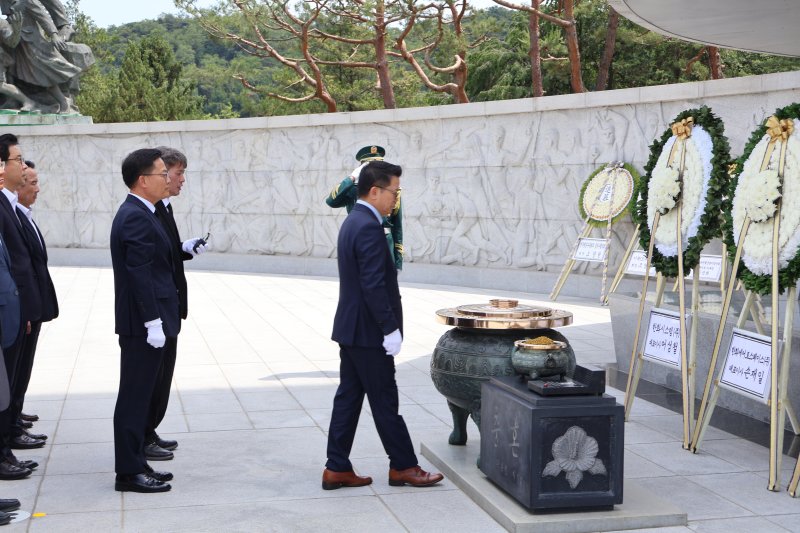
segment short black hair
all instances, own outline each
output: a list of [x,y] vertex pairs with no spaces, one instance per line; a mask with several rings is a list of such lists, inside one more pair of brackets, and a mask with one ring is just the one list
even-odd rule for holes
[[8,133],[6,134],[0,135],[0,160],[4,161],[8,161],[10,153],[9,146],[14,146],[19,144],[18,139],[15,135]]
[[161,158],[161,150],[150,148],[145,148],[133,151],[124,158],[122,165],[122,173],[124,182],[128,188],[132,188],[139,177],[151,170],[156,160]]
[[165,146],[158,146],[156,149],[162,152],[161,158],[167,167],[172,168],[179,165],[184,167],[184,168],[188,166],[187,157],[180,150]]
[[373,186],[385,187],[389,185],[393,176],[401,177],[402,169],[400,166],[389,163],[385,161],[372,161],[363,168],[359,176],[358,187],[358,193],[359,197],[365,197]]
[[36,167],[35,163],[33,161],[29,160],[25,160],[25,164],[28,168],[35,169]]

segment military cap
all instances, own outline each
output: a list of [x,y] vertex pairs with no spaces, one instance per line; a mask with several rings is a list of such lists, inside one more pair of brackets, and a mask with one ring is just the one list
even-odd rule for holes
[[385,149],[380,146],[372,145],[361,148],[357,153],[355,157],[357,160],[363,163],[366,162],[379,160],[383,160],[385,153]]

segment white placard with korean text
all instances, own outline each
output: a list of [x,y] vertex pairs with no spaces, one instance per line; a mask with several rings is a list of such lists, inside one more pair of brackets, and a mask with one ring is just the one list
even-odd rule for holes
[[[644,276],[647,263],[647,253],[643,250],[635,250],[631,253],[625,272],[626,274]],[[656,276],[656,269],[651,265],[649,273],[649,276]]]
[[726,356],[720,381],[721,387],[754,399],[766,404],[770,396],[772,351],[770,337],[737,328],[734,328]]
[[[699,263],[700,272],[699,275],[699,280],[709,282],[720,282],[722,271],[723,257],[720,255],[701,255]],[[686,278],[688,279],[693,277],[693,271],[690,271]]]
[[598,238],[579,238],[578,243],[573,254],[572,259],[577,261],[598,262],[603,262],[605,259],[609,243],[606,239]]
[[[647,332],[643,354],[643,358],[677,370],[681,370],[680,329],[679,312],[658,308],[653,308],[650,313]],[[690,326],[690,317],[687,317],[686,322],[687,331]]]

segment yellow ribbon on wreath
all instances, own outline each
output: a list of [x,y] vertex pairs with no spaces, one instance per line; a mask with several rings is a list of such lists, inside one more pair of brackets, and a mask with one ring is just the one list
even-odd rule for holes
[[777,142],[778,140],[787,141],[789,137],[794,131],[794,124],[792,119],[780,120],[774,115],[767,119],[766,124],[767,129],[766,134],[770,136],[771,142]]
[[689,117],[677,122],[673,123],[671,126],[672,133],[679,139],[684,140],[691,136],[692,128],[694,124],[694,120],[693,117]]
[[[671,125],[672,134],[677,137],[676,141],[673,145],[668,160],[667,165],[671,167],[675,161],[676,150],[679,144],[678,140],[683,142],[679,143],[683,145],[687,139],[691,136],[692,129],[694,125],[694,121],[693,117],[687,117]],[[685,146],[682,145],[683,150],[680,165],[678,170],[682,180],[683,171],[684,171]]]
[[778,174],[782,181],[784,175],[787,143],[789,137],[794,131],[794,124],[792,119],[787,119],[779,120],[774,114],[767,119],[765,125],[767,129],[766,132],[770,139],[765,155],[762,161],[761,170],[765,170],[768,166],[776,145],[780,140],[781,146],[778,162]]

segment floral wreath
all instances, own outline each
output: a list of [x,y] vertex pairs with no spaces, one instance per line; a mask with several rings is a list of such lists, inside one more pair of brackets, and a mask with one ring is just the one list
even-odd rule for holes
[[[635,208],[636,202],[636,193],[640,179],[640,175],[633,166],[627,163],[610,163],[595,170],[584,182],[580,192],[578,204],[581,218],[591,225],[597,227],[605,227],[608,222],[608,216],[611,215],[611,224],[615,223],[624,216]],[[613,188],[613,198],[607,196],[611,192],[606,179],[600,174],[617,169],[624,172],[629,179],[619,187]],[[586,204],[591,200],[588,213]],[[627,197],[628,201],[620,205]],[[614,211],[609,213],[609,209]]]
[[[640,243],[645,250],[649,248],[652,225],[656,211],[662,213],[656,232],[652,263],[658,272],[667,277],[678,277],[677,241],[677,212],[673,208],[681,201],[682,217],[681,234],[683,241],[683,265],[686,272],[698,264],[703,247],[712,239],[720,236],[720,212],[724,195],[728,187],[729,146],[721,119],[715,116],[707,106],[684,111],[678,115],[669,129],[650,146],[650,156],[639,188],[640,196],[633,218],[640,226]],[[681,166],[683,170],[683,180],[679,180]]]
[[800,276],[800,103],[795,103],[778,110],[761,125],[754,130],[732,172],[723,223],[724,238],[731,261],[735,256],[745,215],[752,220],[745,240],[737,275],[747,289],[763,295],[771,292],[772,274],[772,227],[778,199],[782,197],[778,240],[779,250],[779,293],[795,285]]

